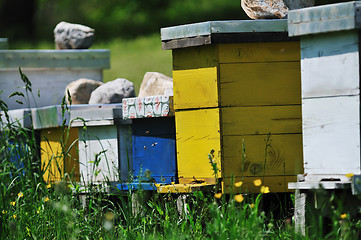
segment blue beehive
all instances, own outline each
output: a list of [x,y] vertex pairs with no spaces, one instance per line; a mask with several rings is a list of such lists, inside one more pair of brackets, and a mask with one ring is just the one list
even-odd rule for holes
[[132,127],[133,131],[132,135],[133,151],[133,182],[120,184],[118,188],[122,190],[136,189],[141,188],[144,190],[156,190],[155,183],[162,184],[169,184],[176,181],[176,161],[175,120],[172,111],[172,98],[165,96],[153,96],[155,97],[135,98],[123,99],[123,119],[132,119]]
[[176,169],[176,161],[175,157],[176,153],[175,148],[175,124],[174,117],[168,118],[159,118],[137,119],[133,119],[133,135],[132,139],[133,143],[133,161],[134,175],[142,181],[154,181],[158,183],[170,183],[175,181]]

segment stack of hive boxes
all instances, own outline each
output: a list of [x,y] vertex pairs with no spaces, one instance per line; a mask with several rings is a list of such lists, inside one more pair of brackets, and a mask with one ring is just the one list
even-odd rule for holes
[[300,49],[298,40],[287,38],[287,20],[271,20],[269,21],[241,21],[209,22],[166,28],[162,29],[162,43],[164,49],[172,49],[173,61],[174,103],[176,125],[177,157],[179,183],[215,183],[215,176],[211,166],[208,154],[213,153],[213,159],[219,167],[218,177],[223,180],[225,190],[230,191],[231,181],[244,181],[244,191],[256,192],[260,189],[253,186],[252,181],[260,177],[274,192],[287,192],[287,183],[296,179],[296,175],[303,172],[302,163],[301,91],[300,68]]

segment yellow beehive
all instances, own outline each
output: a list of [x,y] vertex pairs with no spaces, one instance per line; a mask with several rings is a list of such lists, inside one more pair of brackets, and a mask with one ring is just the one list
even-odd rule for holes
[[[215,159],[220,170],[218,177],[222,179],[226,191],[232,191],[229,187],[232,181],[244,181],[243,190],[250,192],[258,192],[260,188],[253,185],[253,180],[260,179],[274,192],[288,191],[287,183],[296,179],[296,175],[303,172],[300,62],[300,46],[298,40],[290,41],[287,36],[287,21],[277,20],[273,21],[250,21],[210,22],[162,29],[163,49],[172,49],[173,59],[174,101],[176,124],[178,174],[180,183],[202,182],[215,183],[215,176],[207,155],[213,150]],[[245,153],[241,153],[244,145]]]
[[78,128],[70,128],[67,135],[67,129],[57,128],[52,128],[50,129],[44,129],[40,131],[41,139],[40,143],[41,151],[41,159],[42,169],[44,173],[43,177],[46,182],[54,182],[62,180],[66,173],[76,181],[80,181],[79,174],[79,166],[77,146],[78,132]]

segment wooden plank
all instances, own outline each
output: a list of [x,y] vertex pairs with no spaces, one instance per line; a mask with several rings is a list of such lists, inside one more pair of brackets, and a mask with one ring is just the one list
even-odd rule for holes
[[348,32],[325,34],[318,36],[306,37],[302,38],[302,58],[301,62],[302,74],[302,97],[305,98],[332,96],[342,96],[359,94],[360,75],[359,58],[358,35],[357,31],[350,31]]
[[118,125],[117,126],[118,136],[119,162],[119,170],[120,174],[119,179],[123,182],[127,182],[130,178],[130,172],[131,174],[133,168],[132,163],[133,156],[132,145],[132,132],[131,125],[124,124],[120,124]]
[[106,181],[119,181],[119,156],[118,149],[117,126],[111,126],[88,127],[85,131],[83,128],[79,128],[79,156],[81,180],[87,184]]
[[[199,109],[201,110],[180,111],[175,113],[176,123],[176,134],[177,154],[178,174],[180,183],[185,183],[195,181],[193,180],[205,181],[210,183],[215,182],[211,165],[209,162],[208,155],[213,149],[219,169],[221,166],[220,132],[219,115],[219,109]],[[219,173],[219,177],[221,177],[221,173]]]
[[190,47],[206,45],[211,44],[211,39],[210,35],[206,35],[208,36],[199,36],[188,38],[174,39],[172,40],[162,41],[162,49],[165,50],[176,49]]
[[310,174],[345,174],[349,173],[360,174],[360,96],[349,96],[345,97],[303,99],[303,136],[305,173]]
[[220,92],[221,106],[245,106],[268,105],[280,105],[301,104],[301,87],[300,64],[297,62],[273,62],[271,63],[251,63],[221,64],[220,67]]
[[302,133],[302,122],[301,105],[293,105],[291,106],[276,106],[254,107],[229,107],[221,109],[222,119],[222,132],[224,136],[239,135],[266,134],[270,133],[274,134],[295,133]]
[[257,43],[243,43],[223,44],[219,44],[219,63],[233,63],[242,62],[246,63],[257,62],[269,62],[296,61],[300,61],[300,42],[259,42]]
[[361,5],[358,1],[351,1],[353,2],[333,4],[317,7],[308,8],[295,10],[289,12],[288,16],[288,20],[289,36],[298,36],[302,35],[324,33],[328,32],[341,31],[353,29],[360,28],[359,12]]
[[[261,186],[255,186],[253,182],[254,180],[261,179],[262,183],[262,186],[269,187],[269,189],[270,193],[285,192],[291,192],[295,191],[293,190],[288,189],[287,184],[290,182],[295,182],[297,177],[295,176],[267,176],[263,178],[255,177],[247,177],[241,178],[239,177],[234,179],[230,178],[224,178],[224,192],[227,193],[260,193]],[[241,188],[237,188],[233,186],[235,182],[240,182],[241,180],[243,183]]]
[[251,20],[242,20],[220,21],[211,21],[199,23],[189,24],[164,28],[161,29],[161,37],[162,41],[176,39],[189,38],[198,36],[211,35],[217,33],[243,33],[266,32],[286,32],[288,28],[287,24],[287,20],[283,19],[276,19],[274,20],[259,20],[255,21]]
[[192,47],[180,49],[176,49],[172,51],[173,61],[173,70],[184,70],[188,69],[207,68],[214,67],[218,66],[218,60],[217,45],[207,45],[209,46]]
[[[269,136],[266,135],[227,136],[223,136],[223,160],[222,164],[224,176],[229,177],[254,176],[261,177],[265,176],[286,175],[295,175],[303,173],[302,134],[282,134],[280,135],[271,135],[268,142],[266,141]],[[245,152],[245,159],[242,158],[242,143],[244,140]]]
[[187,70],[183,70],[173,71],[173,80],[174,88],[173,86],[174,100],[174,110],[185,109],[214,107],[218,107],[218,81],[217,70],[216,66],[211,68],[204,68]]
[[[71,128],[69,131],[69,137],[67,142],[65,142],[65,148],[63,151],[61,146],[60,139],[64,139],[64,131],[68,131],[60,128],[54,128],[52,129],[47,129],[41,130],[41,140],[40,144],[41,150],[41,158],[42,170],[45,171],[43,177],[46,182],[54,182],[59,181],[63,179],[65,173],[72,174],[73,180],[78,181],[80,180],[79,173],[79,166],[77,148],[77,144],[71,146],[78,138],[78,128]],[[69,152],[70,156],[66,157],[64,163],[64,157],[63,152],[68,150],[70,148]]]
[[26,68],[57,68],[86,69],[103,69],[110,68],[110,51],[101,49],[93,50],[85,49],[87,50],[0,50],[0,68],[13,68],[18,69],[19,67]]

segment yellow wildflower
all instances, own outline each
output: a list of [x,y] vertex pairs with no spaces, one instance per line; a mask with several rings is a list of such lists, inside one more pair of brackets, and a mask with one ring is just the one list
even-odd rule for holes
[[341,219],[345,219],[347,216],[347,214],[345,213],[343,214],[341,214],[340,217]]
[[243,195],[241,194],[237,195],[235,195],[234,198],[237,202],[241,203],[244,199]]
[[41,213],[39,212],[41,211],[37,210],[37,214]]
[[242,181],[238,182],[237,182],[233,185],[236,187],[241,187],[243,183]]
[[3,209],[2,214],[6,214],[8,212],[4,210]]
[[269,187],[261,186],[260,192],[266,194],[270,192]]
[[21,192],[19,192],[18,195],[19,198],[23,197],[23,193]]
[[44,197],[44,202],[50,201],[49,200],[49,198],[47,196],[45,199]]
[[9,203],[11,204],[9,205],[15,206],[16,202],[15,201],[13,201]]
[[215,198],[220,199],[222,197],[222,193],[216,193],[214,196]]
[[15,219],[17,216],[14,214],[12,217]]
[[45,188],[49,188],[47,189],[51,188],[51,184],[49,184],[45,186],[47,187]]
[[254,185],[257,186],[261,186],[262,182],[261,179],[257,179],[253,181]]
[[255,204],[251,203],[253,204],[250,204],[250,207],[253,208],[255,207]]
[[353,173],[349,173],[345,175],[347,176],[346,177],[350,178],[354,176],[354,174]]

